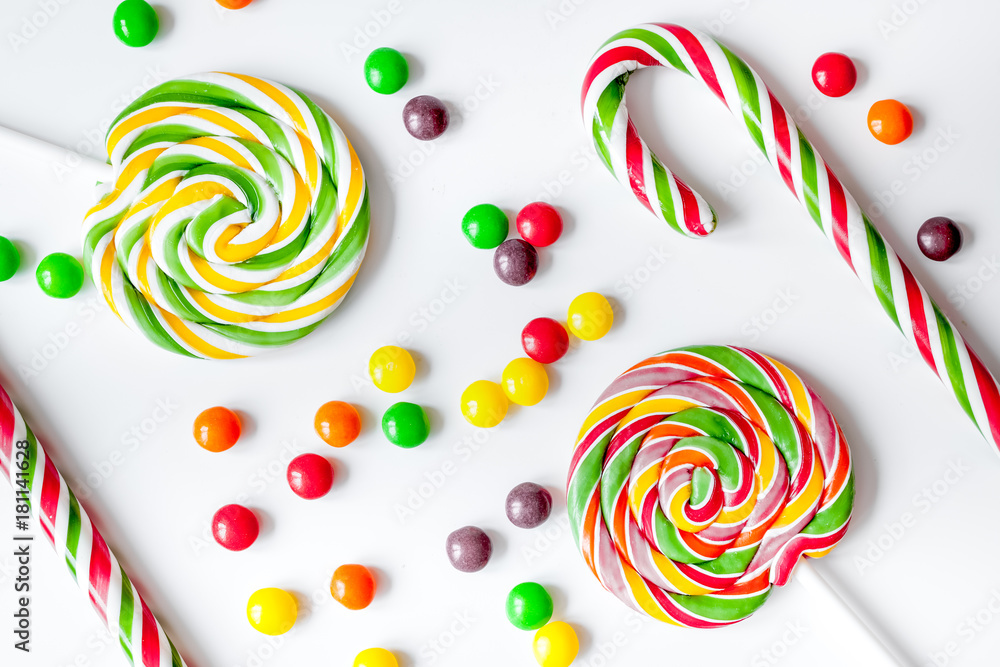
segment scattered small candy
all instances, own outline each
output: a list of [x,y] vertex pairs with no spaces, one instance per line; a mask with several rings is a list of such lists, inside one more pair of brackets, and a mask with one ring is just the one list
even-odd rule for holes
[[871,134],[881,142],[891,145],[899,144],[911,135],[913,127],[913,119],[910,111],[904,104],[892,99],[875,102],[870,109],[868,115],[868,124]]
[[294,458],[288,465],[286,476],[287,481],[292,491],[301,498],[308,499],[317,499],[327,494],[332,486],[334,478],[333,466],[326,458],[312,453],[307,453]]
[[232,10],[236,10],[244,8],[250,4],[253,0],[216,0],[218,4],[224,8]]
[[446,551],[451,564],[460,571],[468,573],[476,572],[484,568],[492,555],[492,543],[487,534],[479,528],[474,526],[465,526],[449,534],[446,541]]
[[75,296],[83,286],[84,278],[83,268],[77,259],[65,253],[57,252],[49,255],[42,259],[36,270],[36,280],[42,291],[51,297],[64,299]]
[[387,439],[394,444],[403,448],[413,448],[425,442],[429,435],[430,425],[426,412],[418,405],[407,402],[399,402],[389,407],[383,416],[382,429]]
[[371,52],[364,62],[364,71],[366,80],[370,88],[374,91],[381,94],[391,94],[400,90],[407,82],[409,73],[408,64],[404,55],[393,48],[383,47]]
[[533,643],[534,654],[537,662],[542,667],[569,667],[575,659],[579,650],[579,641],[575,630],[567,623],[560,621],[555,621],[544,626],[536,632]]
[[252,627],[264,634],[275,636],[288,632],[294,625],[297,618],[298,606],[295,597],[289,592],[279,588],[264,588],[255,592],[250,596],[247,607],[247,617]]
[[116,7],[113,18],[113,26],[116,35],[121,42],[130,47],[142,47],[148,45],[155,37],[159,28],[159,20],[155,10],[146,0],[125,0]]
[[507,236],[509,229],[509,222],[507,216],[499,207],[487,203],[472,207],[464,216],[462,220],[462,231],[472,246],[479,249],[493,249],[503,243]]
[[403,118],[407,131],[414,137],[419,140],[425,141],[437,138],[447,129],[450,117],[447,108],[441,100],[429,95],[423,95],[412,98],[403,108]]
[[569,339],[565,328],[562,324],[551,318],[541,317],[531,321],[524,327],[521,337],[523,349],[528,356],[536,361],[545,364],[553,363],[563,357],[569,348]]
[[812,78],[818,90],[828,97],[840,97],[845,95],[853,89],[857,80],[857,72],[854,64],[849,57],[841,53],[832,52],[821,55],[815,62],[812,69]]
[[562,218],[555,208],[545,202],[533,202],[521,209],[516,218],[516,226],[522,238],[536,248],[548,246],[554,243],[562,233],[563,227]]
[[381,648],[371,648],[365,650],[358,654],[353,663],[353,667],[399,667],[399,663],[393,654],[388,650]]
[[231,551],[242,551],[251,546],[256,540],[259,534],[259,522],[255,514],[246,507],[236,504],[230,504],[221,508],[214,514],[212,522],[212,533],[218,544]]
[[200,446],[209,451],[220,452],[227,450],[235,444],[241,435],[241,424],[239,418],[233,411],[221,406],[217,406],[204,411],[197,416],[194,423],[194,437]]
[[351,404],[340,401],[331,401],[322,405],[317,412],[314,419],[314,428],[321,439],[329,445],[339,448],[349,445],[359,436],[361,429],[361,420],[357,409]]
[[0,282],[8,280],[15,275],[20,265],[20,255],[15,245],[6,237],[0,236]]
[[466,388],[461,397],[461,412],[469,423],[480,428],[491,428],[502,422],[508,411],[508,400],[502,389],[497,383],[485,380],[480,380],[473,383]]
[[514,587],[508,595],[506,602],[506,614],[509,621],[517,628],[523,630],[537,630],[548,623],[553,613],[553,600],[545,588],[539,584],[532,582],[525,582]]
[[376,585],[374,577],[367,567],[356,564],[341,565],[336,569],[332,578],[330,587],[333,598],[348,609],[353,610],[363,609],[370,605],[374,597]]
[[377,388],[388,393],[398,393],[408,388],[413,381],[416,370],[414,360],[408,351],[397,346],[390,345],[379,348],[372,354],[369,365],[369,372],[372,379]]
[[504,283],[514,286],[521,286],[529,282],[536,274],[538,266],[538,255],[534,247],[526,241],[519,239],[509,239],[500,244],[495,251],[493,263],[496,274]]
[[954,221],[946,217],[933,217],[924,222],[918,230],[918,246],[925,256],[935,261],[943,261],[953,256],[960,249],[962,242],[961,231]]
[[599,339],[608,333],[613,323],[613,313],[610,303],[603,295],[593,292],[589,292],[580,295],[573,299],[568,310],[568,325],[570,332],[583,340],[592,341]]
[[546,395],[549,383],[546,371],[542,364],[530,358],[523,357],[511,361],[505,368],[502,374],[501,387],[510,401],[521,406],[532,406],[541,401]]
[[530,482],[525,482],[514,487],[507,496],[505,507],[506,515],[513,525],[522,528],[535,528],[547,520],[551,513],[552,499],[551,495],[543,486]]

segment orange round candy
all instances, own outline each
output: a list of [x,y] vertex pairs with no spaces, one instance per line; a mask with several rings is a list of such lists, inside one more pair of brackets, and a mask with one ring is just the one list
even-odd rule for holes
[[202,448],[214,452],[221,452],[229,449],[236,443],[241,434],[241,425],[239,417],[230,409],[218,406],[205,410],[196,417],[193,431],[195,439]]
[[343,447],[348,445],[357,438],[361,430],[361,422],[359,414],[356,408],[348,403],[340,401],[331,401],[322,405],[317,412],[314,421],[314,426],[317,433],[326,443],[334,447]]
[[867,120],[870,131],[874,137],[885,144],[894,145],[903,141],[911,135],[913,128],[913,121],[912,114],[906,106],[897,100],[888,99],[879,101],[873,104],[869,111]]
[[375,592],[375,580],[369,569],[361,565],[353,564],[339,566],[335,571],[331,583],[331,591],[333,598],[350,610],[359,610],[365,608],[372,602]]
[[232,10],[236,10],[241,9],[245,7],[250,4],[252,0],[216,0],[218,4],[224,8]]

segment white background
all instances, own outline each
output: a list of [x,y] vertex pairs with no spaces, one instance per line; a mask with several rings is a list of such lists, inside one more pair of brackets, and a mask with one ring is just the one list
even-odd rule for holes
[[[406,665],[531,665],[531,634],[516,630],[503,618],[503,600],[511,585],[531,579],[551,587],[557,616],[574,624],[583,639],[579,664],[819,665],[866,664],[810,612],[810,596],[796,583],[781,590],[749,621],[711,633],[638,622],[598,584],[574,549],[561,492],[573,439],[590,403],[617,373],[650,353],[697,342],[749,344],[786,362],[810,380],[838,416],[855,452],[857,507],[847,539],[817,566],[918,664],[993,665],[1000,643],[997,555],[1000,460],[841,262],[771,170],[753,165],[749,139],[715,98],[679,75],[645,71],[629,86],[630,108],[650,145],[717,206],[721,226],[709,240],[686,240],[657,222],[592,158],[579,115],[579,85],[590,55],[612,32],[643,21],[672,21],[714,31],[759,70],[801,125],[866,209],[897,180],[902,194],[874,221],[995,370],[1000,368],[1000,280],[994,280],[1000,237],[995,211],[998,151],[996,26],[1000,7],[992,2],[717,0],[662,2],[418,2],[369,0],[347,3],[263,0],[229,14],[208,0],[163,2],[161,35],[147,49],[127,49],[111,33],[112,2],[7,0],[0,11],[0,124],[99,158],[98,128],[154,78],[222,68],[280,80],[312,94],[348,132],[370,177],[373,219],[368,258],[345,304],[304,342],[258,359],[227,363],[186,360],[156,349],[115,320],[91,284],[74,300],[48,300],[34,284],[33,266],[50,251],[78,252],[79,223],[91,200],[92,175],[82,167],[60,175],[49,160],[0,155],[0,232],[26,246],[23,269],[0,289],[0,376],[193,666],[346,665],[368,645],[393,648]],[[498,374],[520,352],[519,329],[534,316],[562,316],[573,295],[592,289],[616,298],[616,326],[603,341],[583,344],[551,368],[551,393],[539,407],[512,411],[500,428],[478,434],[460,416],[457,399],[467,383]],[[0,493],[0,663],[46,667],[125,664],[40,534],[33,563],[33,652],[27,658],[11,649],[13,503]],[[473,250],[459,232],[460,217],[473,204],[489,200],[511,212],[547,193],[568,222],[564,238],[544,251],[537,279],[523,288],[506,287],[493,275],[490,252]],[[313,600],[293,631],[272,645],[248,626],[244,613],[248,594],[263,586],[282,586]],[[400,397],[382,394],[364,380],[368,355],[404,333],[419,361],[418,380]],[[248,552],[229,554],[206,538],[211,513],[242,495],[265,518],[263,535]],[[282,457],[311,450],[336,458],[338,481],[326,499],[298,500],[283,481]],[[245,437],[227,454],[208,454],[191,441],[191,423],[198,411],[220,403],[249,415]],[[398,399],[422,402],[433,416],[431,440],[411,452],[388,445],[376,424],[384,408]],[[545,527],[526,532],[509,525],[502,512],[506,491],[526,479],[544,483],[560,500]],[[332,451],[311,431],[315,408],[332,398],[355,402],[366,420],[362,437],[347,449]],[[420,144],[406,134],[399,117],[406,99],[427,92],[456,106],[452,129],[434,143]],[[451,569],[442,550],[446,533],[471,522],[491,532],[496,553],[486,570],[470,576]],[[376,567],[381,589],[370,609],[350,613],[325,592],[333,569],[348,561]],[[403,91],[387,98],[369,91],[361,74],[364,53],[385,44],[409,56],[413,76]],[[808,75],[815,56],[831,49],[853,55],[862,73],[855,92],[837,101],[819,97]],[[894,148],[872,140],[864,121],[870,103],[889,96],[909,104],[918,118],[914,137]],[[967,232],[963,252],[943,265],[927,261],[915,247],[916,228],[933,214],[954,217]],[[409,495],[449,463],[456,471],[405,521],[396,514]],[[24,26],[46,4],[59,9],[36,34]],[[366,25],[377,36],[357,53],[344,52]],[[436,301],[452,283],[460,296],[442,311]],[[151,422],[159,400],[175,407],[162,423]],[[132,428],[151,431],[136,448],[124,444]],[[731,181],[742,185],[723,199],[717,184]],[[15,49],[8,34],[33,34]]]

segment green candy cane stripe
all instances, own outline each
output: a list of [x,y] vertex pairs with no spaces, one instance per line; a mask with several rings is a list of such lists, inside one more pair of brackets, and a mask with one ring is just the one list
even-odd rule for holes
[[685,235],[699,237],[713,232],[717,216],[705,200],[661,164],[636,131],[625,103],[625,87],[631,73],[646,67],[661,66],[686,73],[705,85],[726,105],[833,246],[892,321],[918,351],[993,447],[1000,449],[1000,386],[995,378],[878,231],[757,74],[746,63],[714,39],[700,32],[672,24],[644,24],[617,33],[595,53],[585,77],[581,101],[586,128],[606,166],[654,215]]
[[240,358],[293,342],[311,332],[339,305],[355,279],[367,247],[370,219],[367,187],[362,166],[344,133],[322,110],[301,93],[276,83],[239,74],[207,73],[170,81],[151,89],[123,111],[108,130],[107,147],[115,177],[111,189],[85,217],[83,228],[84,266],[119,318],[165,350],[202,358]]

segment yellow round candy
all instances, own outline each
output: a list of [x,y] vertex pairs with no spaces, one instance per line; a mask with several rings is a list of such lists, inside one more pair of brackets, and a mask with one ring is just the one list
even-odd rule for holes
[[603,295],[593,292],[589,292],[577,296],[571,303],[569,307],[567,324],[570,332],[584,340],[591,341],[599,339],[608,333],[613,323],[613,313],[610,303]]
[[497,425],[505,418],[508,408],[508,399],[497,383],[485,380],[480,380],[469,385],[463,393],[461,399],[461,406],[462,412],[468,422],[475,426],[483,428],[491,428]]
[[523,406],[531,406],[536,404],[544,398],[548,389],[548,377],[543,364],[529,358],[524,357],[513,360],[505,368],[502,375],[501,387],[506,395],[513,403]]
[[398,667],[399,664],[392,652],[382,648],[371,648],[365,650],[358,654],[353,663],[353,667]]
[[380,390],[390,393],[398,393],[409,387],[415,376],[416,368],[412,357],[408,351],[397,346],[385,346],[376,350],[371,357],[369,365],[369,373],[374,383]]
[[247,616],[251,626],[261,633],[274,636],[286,633],[293,627],[297,618],[298,607],[295,597],[289,592],[279,588],[265,588],[257,591],[250,596],[247,607]]
[[579,641],[576,633],[570,625],[562,621],[550,622],[538,630],[535,635],[533,643],[533,649],[536,660],[541,667],[568,667],[575,659],[579,650]]

